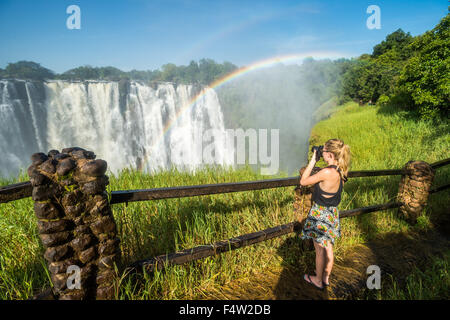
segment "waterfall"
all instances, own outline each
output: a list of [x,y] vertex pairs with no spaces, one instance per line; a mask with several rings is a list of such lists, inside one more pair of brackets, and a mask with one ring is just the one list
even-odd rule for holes
[[[29,157],[32,153],[77,146],[94,151],[98,157],[107,161],[109,168],[114,174],[124,168],[142,169],[147,172],[166,170],[173,166],[183,170],[195,170],[203,165],[202,151],[205,143],[203,133],[210,128],[225,133],[223,114],[215,90],[208,88],[194,102],[195,98],[202,88],[191,85],[174,84],[170,83],[146,84],[135,81],[90,81],[78,82],[57,80],[44,82],[17,80],[0,80],[1,99],[0,104],[0,148],[2,152],[0,159],[0,176],[16,175],[20,169],[26,169],[30,163]],[[221,165],[232,165],[233,160],[229,153],[225,152],[225,139],[216,138],[209,142],[215,150],[215,163]]]

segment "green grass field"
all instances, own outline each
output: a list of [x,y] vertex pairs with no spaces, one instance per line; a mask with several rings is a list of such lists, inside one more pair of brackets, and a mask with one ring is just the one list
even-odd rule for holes
[[[295,220],[293,211],[294,187],[265,190],[113,205],[113,213],[118,226],[124,266],[137,260],[218,241],[268,228]],[[422,160],[430,163],[450,157],[450,134],[448,123],[436,124],[415,119],[406,113],[384,110],[374,106],[360,107],[353,102],[342,106],[334,107],[331,117],[318,123],[311,132],[310,145],[319,145],[331,138],[342,138],[351,148],[353,161],[350,170],[401,169],[408,160]],[[117,281],[117,299],[194,299],[207,297],[208,291],[218,288],[228,282],[268,268],[281,267],[287,260],[300,265],[306,264],[304,256],[281,257],[277,248],[292,234],[255,245],[150,274],[119,277]],[[28,198],[0,205],[0,299],[26,299],[50,285],[36,224],[32,200]],[[435,229],[435,224],[448,210],[449,189],[431,196],[416,226],[411,226],[397,216],[395,209],[341,220],[342,233],[335,246],[335,258],[338,262],[356,244],[365,242],[387,233]],[[236,170],[210,168],[191,174],[174,171],[151,175],[125,170],[117,176],[110,175],[108,191],[258,180],[272,177],[262,176],[247,168]],[[400,177],[355,178],[346,183],[340,206],[341,210],[388,202],[395,199]],[[393,279],[388,289],[368,297],[377,299],[428,298],[439,297],[448,290],[448,273],[444,273],[444,286],[428,290],[427,285],[442,279],[442,270],[449,266],[449,254],[442,258],[437,258],[432,264],[433,276],[418,268],[410,277],[406,287],[400,288]],[[439,186],[450,181],[450,166],[437,170],[435,185]],[[12,181],[0,180],[0,185],[29,180],[25,174]],[[418,291],[417,283],[421,283],[421,295],[415,295]],[[287,177],[282,173],[277,177]]]

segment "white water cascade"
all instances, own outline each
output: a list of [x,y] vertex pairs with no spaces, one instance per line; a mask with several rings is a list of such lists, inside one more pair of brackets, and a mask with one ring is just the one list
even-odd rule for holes
[[[140,169],[149,172],[169,169],[172,165],[183,170],[194,170],[205,164],[202,151],[205,143],[204,133],[210,129],[225,133],[223,117],[220,104],[215,91],[209,88],[194,101],[201,88],[190,85],[163,83],[149,85],[133,81],[120,82],[102,81],[68,82],[59,80],[43,82],[18,80],[0,80],[0,176],[13,176],[30,165],[29,156],[33,153],[76,146],[93,151],[100,158],[107,161],[109,168],[114,174],[124,168]],[[214,163],[221,165],[233,165],[233,154],[226,151],[225,139],[215,138],[208,145],[214,149]]]

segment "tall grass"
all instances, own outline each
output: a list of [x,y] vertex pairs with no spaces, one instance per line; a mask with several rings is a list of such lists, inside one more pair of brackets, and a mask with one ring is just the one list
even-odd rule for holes
[[[264,229],[293,221],[293,187],[244,192],[113,205],[113,212],[121,241],[122,258],[124,266],[137,260],[213,242]],[[401,168],[408,160],[421,160],[432,162],[449,157],[449,131],[445,124],[436,125],[407,118],[404,114],[386,112],[376,107],[360,107],[355,104],[348,104],[339,108],[329,119],[319,122],[312,131],[310,141],[312,145],[322,144],[330,138],[341,138],[351,146],[353,157],[352,170],[387,169]],[[304,266],[312,260],[309,256],[282,256],[278,249],[285,240],[286,236],[241,249],[148,274],[134,275],[118,275],[117,286],[117,299],[192,299],[208,297],[208,292],[238,278],[249,277],[252,273],[293,264]],[[0,205],[0,299],[26,299],[50,284],[43,257],[43,248],[40,243],[31,198]],[[191,174],[174,170],[150,175],[130,170],[123,170],[118,176],[110,174],[109,191],[256,180],[267,178],[246,167],[238,170],[223,168],[207,168]],[[395,209],[341,220],[342,236],[335,245],[335,257],[338,261],[356,244],[365,242],[387,232],[404,232],[419,227],[409,225],[397,216]],[[346,184],[340,206],[341,210],[388,202],[395,198],[400,177],[354,178]],[[432,228],[433,216],[441,214],[448,203],[448,190],[432,196],[421,218],[421,228]],[[442,168],[437,171],[436,186],[449,180],[449,169]],[[0,181],[1,185],[12,183],[17,181]],[[28,180],[23,174],[18,180]],[[284,172],[277,177],[285,177]]]
[[406,300],[426,300],[449,299],[450,277],[449,271],[450,269],[450,252],[447,247],[443,252],[441,257],[433,257],[427,266],[414,266],[412,271],[401,284],[391,274],[382,281],[381,290],[377,290],[365,293],[366,298],[371,299]]

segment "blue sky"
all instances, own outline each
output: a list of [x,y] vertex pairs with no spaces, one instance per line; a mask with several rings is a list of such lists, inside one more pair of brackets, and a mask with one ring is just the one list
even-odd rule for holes
[[[126,71],[133,69],[143,70],[156,69],[167,63],[186,65],[192,60],[211,58],[218,62],[228,61],[240,66],[247,65],[260,60],[280,55],[325,51],[338,53],[344,57],[350,57],[372,52],[372,48],[390,33],[400,28],[415,36],[433,28],[448,12],[448,0],[432,1],[399,0],[385,1],[308,1],[220,0],[69,0],[0,0],[0,67],[4,68],[8,63],[23,60],[34,61],[58,73],[81,65],[104,66],[110,65]],[[71,30],[66,27],[66,21],[70,15],[65,12],[69,5],[79,5],[81,12],[81,30]],[[366,22],[370,15],[366,11],[370,4],[379,6],[381,13],[381,29],[367,29]]]

